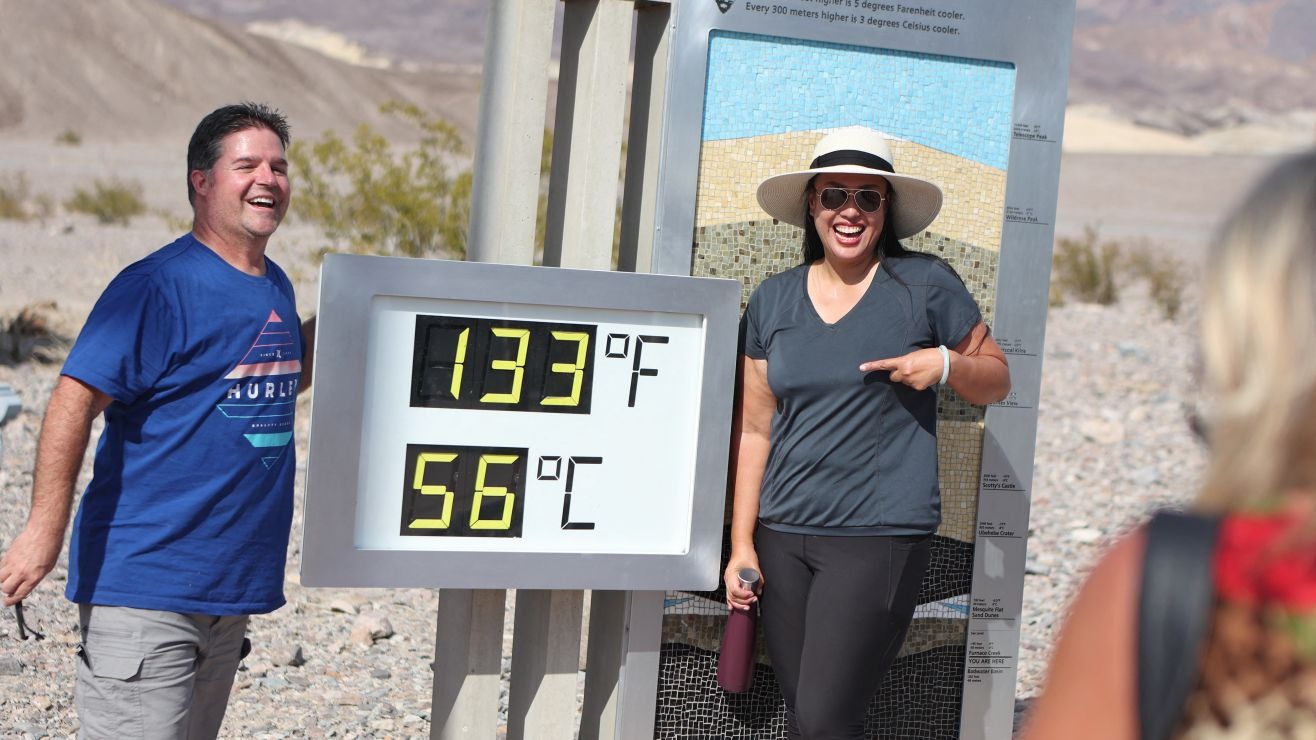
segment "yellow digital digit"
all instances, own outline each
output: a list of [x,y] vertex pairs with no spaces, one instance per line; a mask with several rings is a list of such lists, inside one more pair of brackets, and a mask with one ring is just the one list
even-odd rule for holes
[[588,355],[589,334],[584,332],[554,331],[552,335],[554,339],[564,341],[575,341],[578,345],[576,356],[574,363],[561,362],[551,364],[552,373],[573,374],[571,394],[566,396],[548,396],[541,401],[541,405],[552,406],[575,406],[579,404],[585,366]]
[[471,329],[467,327],[462,329],[458,337],[457,346],[454,359],[453,373],[450,388],[451,394],[454,399],[460,399],[460,390],[468,344],[468,337]]
[[[505,530],[510,528],[516,493],[510,491],[504,486],[484,486],[489,465],[512,465],[519,459],[519,455],[507,455],[485,454],[480,457],[469,525],[471,530]],[[481,514],[484,497],[503,497],[502,513],[500,519],[481,519]]]
[[508,371],[513,373],[512,387],[509,393],[486,393],[479,400],[483,403],[503,403],[514,404],[519,402],[521,393],[524,371],[528,348],[530,331],[524,328],[494,327],[491,332],[496,336],[502,338],[516,339],[518,343],[516,358],[512,360],[493,360],[490,364],[491,370]]
[[417,458],[412,488],[424,496],[443,496],[442,513],[440,518],[414,518],[407,526],[413,529],[449,529],[453,504],[453,492],[442,484],[424,484],[426,466],[430,463],[442,463],[451,462],[457,458],[457,453],[420,453]]

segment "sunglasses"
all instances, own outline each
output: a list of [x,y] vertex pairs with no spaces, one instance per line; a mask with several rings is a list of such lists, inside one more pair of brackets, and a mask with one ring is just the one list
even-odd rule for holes
[[856,189],[832,187],[827,187],[817,191],[818,199],[821,206],[827,210],[834,211],[842,209],[852,196],[856,206],[862,211],[868,213],[876,212],[881,206],[883,201],[882,192],[872,189]]

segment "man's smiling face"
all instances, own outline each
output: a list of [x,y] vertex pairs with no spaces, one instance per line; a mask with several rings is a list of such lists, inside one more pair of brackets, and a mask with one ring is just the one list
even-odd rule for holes
[[223,240],[235,244],[245,244],[255,240],[263,243],[277,229],[288,208],[291,188],[288,176],[288,164],[282,143],[273,131],[263,128],[249,128],[226,135],[221,144],[221,155],[209,171],[191,173],[197,195],[195,203],[197,219]]

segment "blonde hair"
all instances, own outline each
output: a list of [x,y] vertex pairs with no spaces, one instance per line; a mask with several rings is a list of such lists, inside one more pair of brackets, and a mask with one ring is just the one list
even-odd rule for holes
[[1201,324],[1202,361],[1206,391],[1215,403],[1206,424],[1211,460],[1199,505],[1215,510],[1269,506],[1291,491],[1306,489],[1316,494],[1316,151],[1286,159],[1268,173],[1226,222],[1209,254]]

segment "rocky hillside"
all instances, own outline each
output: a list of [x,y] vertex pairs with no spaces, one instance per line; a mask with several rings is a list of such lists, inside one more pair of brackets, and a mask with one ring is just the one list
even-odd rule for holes
[[1079,0],[1070,81],[1070,102],[1103,104],[1145,125],[1188,134],[1293,115],[1305,110],[1307,126],[1316,126],[1316,40],[1316,2],[1302,0]]
[[[390,130],[376,113],[379,101],[405,99],[446,116],[468,135],[473,131],[478,108],[478,74],[488,10],[487,0],[298,0],[101,0],[0,1],[0,134],[46,138],[68,128],[92,139],[141,140],[186,134],[200,113],[238,97],[278,101],[305,136],[329,127],[345,132],[362,121]],[[1099,108],[1116,120],[1185,135],[1249,127],[1287,131],[1285,138],[1302,145],[1316,134],[1316,3],[1311,0],[1078,0],[1070,84],[1070,104]],[[307,46],[356,63],[334,61]]]
[[242,99],[271,101],[288,114],[298,136],[306,137],[328,127],[347,132],[363,121],[388,131],[393,121],[379,117],[378,104],[390,100],[410,101],[443,114],[467,134],[473,132],[478,102],[478,77],[469,74],[421,75],[379,70],[338,62],[306,48],[254,35],[230,23],[200,18],[150,0],[114,0],[93,3],[82,0],[0,0],[0,133],[6,136],[48,139],[67,129],[90,141],[143,141],[163,137],[185,137],[203,114],[224,103]]
[[352,0],[301,0],[291,3],[281,0],[161,0],[166,4],[205,17],[224,19],[239,25],[266,25],[294,21],[323,28],[360,44],[369,52],[398,61],[437,62],[456,65],[479,65],[482,60],[484,37],[490,0],[374,0],[367,2]]
[[[1316,29],[1316,4],[1310,0],[1078,0],[1070,84],[1071,102],[1105,107],[1122,119],[1184,135],[1254,123],[1316,126]],[[275,0],[162,0],[197,14],[270,29],[291,21],[324,28],[360,45],[370,54],[400,60],[466,65],[479,64],[488,6],[486,0],[375,0],[367,5],[353,0],[302,0],[296,4]],[[1289,120],[1294,110],[1306,113],[1296,121]]]

